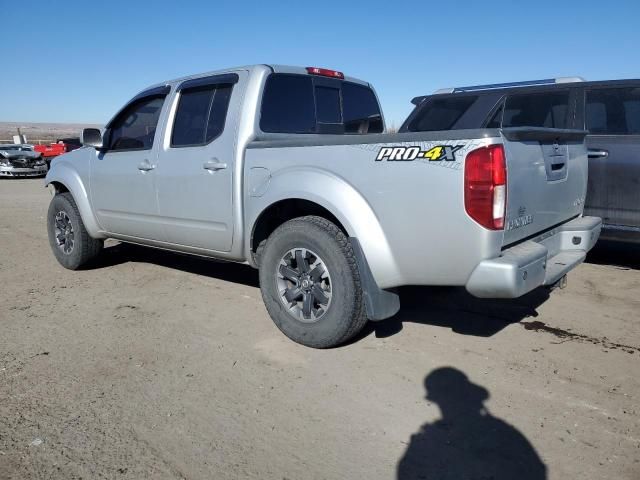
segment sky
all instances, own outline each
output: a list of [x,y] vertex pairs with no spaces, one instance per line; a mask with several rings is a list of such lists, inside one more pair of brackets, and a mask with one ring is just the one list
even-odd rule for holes
[[0,0],[0,121],[31,122],[105,123],[128,99],[148,85],[186,75],[247,64],[268,63],[332,68],[372,83],[378,94],[388,125],[399,126],[411,110],[410,98],[447,87],[581,75],[589,80],[640,78],[640,1],[474,1],[347,1],[231,1],[199,0],[59,1]]

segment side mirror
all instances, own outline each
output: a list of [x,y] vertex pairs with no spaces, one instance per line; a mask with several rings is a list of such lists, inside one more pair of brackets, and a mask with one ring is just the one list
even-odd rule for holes
[[99,150],[103,148],[103,142],[102,135],[99,129],[93,128],[83,128],[81,136],[81,143],[85,146],[89,146]]

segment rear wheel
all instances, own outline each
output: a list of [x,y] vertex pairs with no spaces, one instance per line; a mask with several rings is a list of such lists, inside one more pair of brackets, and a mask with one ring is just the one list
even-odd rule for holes
[[329,220],[315,216],[307,216],[290,220],[276,229],[268,239],[260,256],[260,283],[262,295],[267,309],[276,326],[287,336],[298,343],[315,348],[327,348],[341,344],[357,334],[367,322],[356,261],[350,242],[341,230]]
[[84,265],[98,255],[103,246],[103,241],[90,237],[83,223],[76,204],[71,194],[67,192],[54,195],[49,207],[47,221],[49,242],[53,253],[60,264],[68,269],[75,270]]

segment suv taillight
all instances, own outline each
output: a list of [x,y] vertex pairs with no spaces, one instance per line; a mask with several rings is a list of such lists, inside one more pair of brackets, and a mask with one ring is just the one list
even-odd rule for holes
[[465,161],[464,188],[465,209],[468,215],[485,228],[492,230],[499,230],[504,229],[504,225],[506,202],[506,184],[507,176],[504,149],[502,145],[492,145],[474,150],[468,154]]

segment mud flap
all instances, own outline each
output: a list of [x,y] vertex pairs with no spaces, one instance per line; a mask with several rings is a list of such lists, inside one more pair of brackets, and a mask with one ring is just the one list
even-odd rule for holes
[[392,292],[385,290],[379,288],[374,278],[360,244],[356,237],[349,237],[356,259],[362,287],[366,311],[368,319],[374,321],[383,320],[396,314],[400,308],[400,303],[399,296]]

